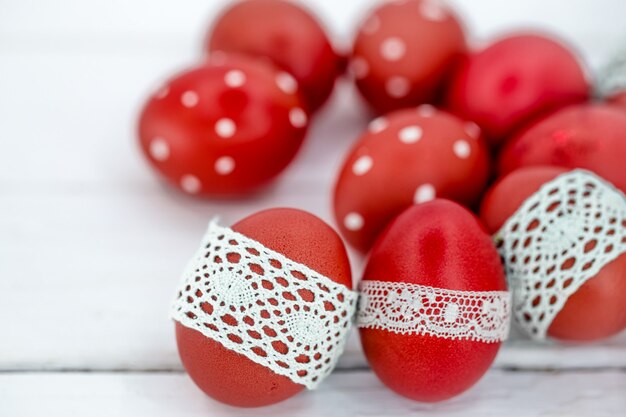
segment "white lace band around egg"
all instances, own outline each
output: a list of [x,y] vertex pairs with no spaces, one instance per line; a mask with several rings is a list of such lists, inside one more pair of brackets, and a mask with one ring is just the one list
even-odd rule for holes
[[382,329],[401,334],[412,334],[427,335],[450,339],[464,339],[489,343],[504,341],[509,334],[511,304],[509,291],[457,291],[401,282],[393,282],[366,280],[361,282],[359,303],[356,322],[358,327],[365,328]]
[[357,293],[307,267],[267,248],[258,242],[212,221],[200,248],[186,270],[176,299],[172,307],[172,318],[186,327],[197,330],[205,336],[295,382],[312,389],[332,371],[342,351],[356,305]]
[[563,174],[545,184],[534,194],[528,198],[503,226],[494,237],[502,257],[513,298],[513,314],[520,326],[533,338],[544,339],[553,320],[571,295],[596,274],[607,264],[626,251],[626,199],[622,193],[607,182],[590,172],[582,170],[576,170]]
[[596,86],[597,92],[600,96],[605,96],[610,95],[619,91],[626,90],[626,48],[622,48],[617,54],[600,73],[597,81],[598,81]]

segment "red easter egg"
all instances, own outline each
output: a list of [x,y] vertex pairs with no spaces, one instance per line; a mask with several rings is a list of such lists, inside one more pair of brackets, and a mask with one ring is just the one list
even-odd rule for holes
[[353,46],[350,67],[359,91],[364,98],[375,111],[382,113],[401,108],[434,101],[440,89],[454,66],[466,51],[466,44],[462,26],[454,12],[447,6],[438,1],[428,0],[409,0],[400,2],[387,2],[372,10],[359,28]]
[[[403,282],[459,291],[506,291],[506,283],[499,256],[491,239],[475,216],[463,207],[451,201],[437,199],[431,202],[410,207],[397,217],[378,238],[369,258],[362,281],[373,280]],[[453,339],[421,334],[401,334],[382,329],[360,328],[360,335],[363,348],[369,364],[383,383],[396,392],[414,400],[432,402],[448,399],[467,390],[479,380],[491,365],[501,344],[467,339]]]
[[280,73],[269,64],[241,56],[231,56],[187,70],[173,78],[145,103],[139,121],[139,139],[142,150],[150,163],[168,182],[190,194],[209,196],[241,194],[255,190],[271,181],[288,165],[298,151],[306,133],[307,117],[300,98],[296,91],[285,91],[278,82]]
[[612,105],[616,106],[625,111],[626,111],[626,91],[620,91],[613,94],[607,98],[607,102]]
[[332,92],[337,77],[343,70],[342,59],[336,54],[324,29],[312,14],[297,3],[283,0],[249,0],[235,3],[228,7],[215,22],[208,35],[206,48],[208,52],[215,51],[234,52],[269,58],[274,63],[295,77],[296,83],[284,76],[283,83],[286,89],[295,90],[299,83],[306,99],[308,111],[314,112],[325,102]]
[[[184,326],[176,322],[176,335],[179,354],[185,368],[192,379],[206,394],[220,401],[234,406],[247,407],[265,406],[282,401],[302,391],[306,387],[296,383],[286,376],[276,374],[268,368],[252,361],[245,356],[228,349],[218,342],[206,337],[198,331]],[[232,226],[233,230],[257,241],[266,247],[310,268],[336,282],[352,288],[350,265],[343,242],[334,230],[316,216],[300,210],[283,208],[261,211],[242,220]]]
[[533,118],[571,103],[583,101],[588,98],[590,91],[589,83],[579,60],[567,47],[554,39],[533,34],[518,34],[504,38],[473,54],[461,65],[453,78],[448,91],[447,103],[451,110],[466,118],[473,120],[481,126],[492,145],[499,146],[513,130]]
[[[587,281],[574,293],[568,298],[564,306],[556,316],[549,327],[547,334],[557,339],[572,341],[588,341],[600,339],[613,335],[626,328],[626,311],[623,306],[626,305],[626,254],[622,254],[614,260],[606,265],[592,278]],[[502,226],[532,194],[538,191],[540,187],[569,170],[559,167],[537,166],[521,168],[501,178],[486,194],[480,210],[480,218],[491,233],[496,233]]]
[[536,165],[552,165],[570,168],[583,168],[593,171],[619,188],[626,192],[626,172],[624,168],[624,155],[626,155],[626,112],[608,105],[598,104],[582,104],[565,108],[536,122],[511,140],[503,149],[498,160],[499,173],[503,175],[521,167]]
[[474,123],[464,121],[448,113],[440,111],[429,105],[423,105],[417,108],[400,110],[374,120],[356,143],[344,162],[336,183],[334,193],[334,210],[336,221],[344,237],[354,246],[363,252],[367,252],[378,235],[391,220],[410,205],[430,200],[436,197],[447,198],[469,206],[477,205],[488,180],[489,170],[489,154],[479,129]]

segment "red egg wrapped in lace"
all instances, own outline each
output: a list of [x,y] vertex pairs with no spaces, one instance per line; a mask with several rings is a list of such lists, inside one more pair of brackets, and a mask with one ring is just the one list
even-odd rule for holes
[[497,242],[513,294],[514,317],[521,328],[530,336],[536,339],[551,338],[568,341],[589,341],[603,339],[626,329],[626,257],[626,198],[613,185],[589,171],[542,166],[520,168],[501,178],[487,193],[482,203],[480,217]]
[[360,286],[360,298],[356,321],[365,355],[372,369],[385,385],[399,394],[417,401],[430,402],[446,400],[467,390],[483,376],[494,360],[502,341],[508,336],[510,313],[510,299],[498,253],[488,233],[473,214],[458,204],[447,200],[438,199],[430,202],[410,207],[395,218],[377,240],[369,258]]
[[277,403],[295,395],[306,388],[315,388],[332,370],[342,350],[356,304],[356,293],[352,291],[350,266],[344,246],[338,235],[325,223],[311,214],[296,209],[269,209],[252,215],[227,228],[212,223],[196,255],[185,273],[172,309],[179,355],[187,372],[199,388],[214,399],[234,406],[255,407]]

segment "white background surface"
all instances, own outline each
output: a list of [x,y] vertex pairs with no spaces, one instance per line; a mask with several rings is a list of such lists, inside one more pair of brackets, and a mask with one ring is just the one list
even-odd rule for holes
[[[196,201],[160,186],[138,153],[133,126],[143,98],[165,78],[199,58],[201,42],[209,20],[226,1],[102,0],[82,1],[0,0],[0,329],[0,416],[59,415],[247,415],[253,413],[224,407],[203,396],[181,371],[167,310],[180,271],[195,248],[209,218],[220,213],[225,225],[262,208],[289,206],[306,209],[329,221],[332,180],[344,153],[368,120],[347,82],[340,85],[331,103],[315,121],[306,144],[296,161],[266,195],[234,202]],[[354,334],[340,368],[318,392],[306,393],[264,412],[282,415],[413,415],[417,410],[429,415],[614,415],[626,412],[626,334],[593,346],[537,346],[516,336],[500,353],[493,371],[470,392],[443,405],[422,405],[403,400],[385,389],[367,369]],[[456,0],[476,44],[511,29],[534,27],[551,30],[575,44],[594,71],[626,40],[626,2],[619,0],[536,1]],[[339,45],[347,45],[354,26],[372,1],[307,0],[325,22]],[[361,261],[353,256],[356,271]]]

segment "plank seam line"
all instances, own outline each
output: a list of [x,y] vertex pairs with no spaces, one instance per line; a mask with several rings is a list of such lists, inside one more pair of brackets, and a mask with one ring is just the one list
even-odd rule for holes
[[[30,369],[26,368],[20,369],[8,369],[0,369],[0,375],[6,374],[98,374],[126,373],[127,374],[184,374],[184,370],[174,369],[161,369],[153,368],[137,369],[119,368],[103,369],[81,368],[70,368]],[[626,366],[611,367],[604,366],[600,367],[581,367],[559,368],[531,367],[500,367],[492,368],[490,372],[513,373],[543,373],[547,374],[584,373],[603,373],[607,372],[626,373]],[[344,374],[366,372],[372,372],[368,367],[358,367],[354,368],[339,368],[334,371],[335,374]]]

